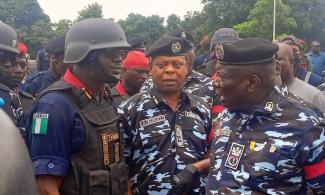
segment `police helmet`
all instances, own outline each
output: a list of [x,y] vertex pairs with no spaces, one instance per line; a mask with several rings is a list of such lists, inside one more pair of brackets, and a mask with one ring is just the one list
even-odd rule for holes
[[19,54],[19,52],[17,48],[16,49],[17,39],[17,35],[14,29],[8,25],[0,21],[0,49],[3,50],[11,52],[17,54]]
[[99,49],[112,48],[129,48],[130,46],[127,42],[125,34],[121,27],[116,23],[110,20],[99,18],[88,18],[72,25],[70,29],[67,33],[65,41],[65,48],[64,63],[77,63],[83,60],[88,55],[90,51]]

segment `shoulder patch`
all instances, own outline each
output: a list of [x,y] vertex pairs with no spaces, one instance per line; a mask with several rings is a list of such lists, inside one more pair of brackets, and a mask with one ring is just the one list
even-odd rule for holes
[[43,135],[47,134],[48,122],[49,114],[45,113],[36,113],[33,115],[32,126],[32,134],[43,134]]

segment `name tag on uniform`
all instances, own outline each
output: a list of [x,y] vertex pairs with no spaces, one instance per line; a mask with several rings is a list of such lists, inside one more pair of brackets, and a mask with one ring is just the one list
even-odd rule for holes
[[120,138],[119,133],[115,132],[105,132],[101,134],[102,147],[103,157],[103,164],[106,166],[110,164],[115,163],[120,161]]
[[231,130],[218,128],[219,129],[216,129],[215,133],[215,137],[225,136],[228,137],[230,136],[232,131]]
[[182,134],[182,130],[181,126],[177,125],[175,125],[176,137],[176,143],[178,147],[184,147],[184,142]]
[[146,119],[139,121],[140,127],[143,127],[153,124],[160,122],[167,120],[166,119],[165,115],[158,115],[158,116],[147,119]]
[[238,166],[240,161],[245,148],[245,146],[240,144],[236,143],[233,142],[232,144],[229,152],[225,163],[225,167],[232,168],[230,169],[237,170]]
[[185,111],[185,117],[191,118],[194,119],[200,120],[200,117],[196,114],[192,112],[189,112]]

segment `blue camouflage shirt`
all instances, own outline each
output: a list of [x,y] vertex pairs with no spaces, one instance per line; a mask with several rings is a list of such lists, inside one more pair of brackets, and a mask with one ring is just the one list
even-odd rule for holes
[[[154,195],[159,194],[167,194],[172,190],[171,177],[184,169],[186,165],[191,164],[204,159],[208,148],[206,140],[208,134],[211,128],[210,113],[208,106],[200,98],[183,92],[179,101],[176,112],[173,111],[166,103],[161,95],[154,89],[150,89],[149,91],[140,93],[132,97],[121,104],[119,111],[122,115],[121,126],[124,130],[125,153],[126,161],[129,166],[129,173],[132,190],[134,194],[150,194]],[[204,194],[205,184],[205,176],[200,176],[188,194]]]
[[307,106],[291,96],[285,97],[280,94],[281,92],[276,88],[252,114],[247,114],[237,111],[233,111],[225,109],[214,122],[215,134],[215,138],[211,146],[211,164],[207,184],[207,194],[307,194],[307,186],[317,191],[321,191],[325,189],[325,152],[324,148],[325,144],[325,131],[323,118],[323,114],[312,110]]

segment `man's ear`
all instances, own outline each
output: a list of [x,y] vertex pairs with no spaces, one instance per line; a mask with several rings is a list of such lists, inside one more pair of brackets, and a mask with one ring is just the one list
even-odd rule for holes
[[256,91],[259,87],[260,89],[261,81],[258,75],[250,75],[247,79],[247,91],[250,93],[254,93],[252,92]]
[[275,75],[277,76],[281,75],[281,68],[280,64],[278,60],[275,60],[274,64],[275,62]]

